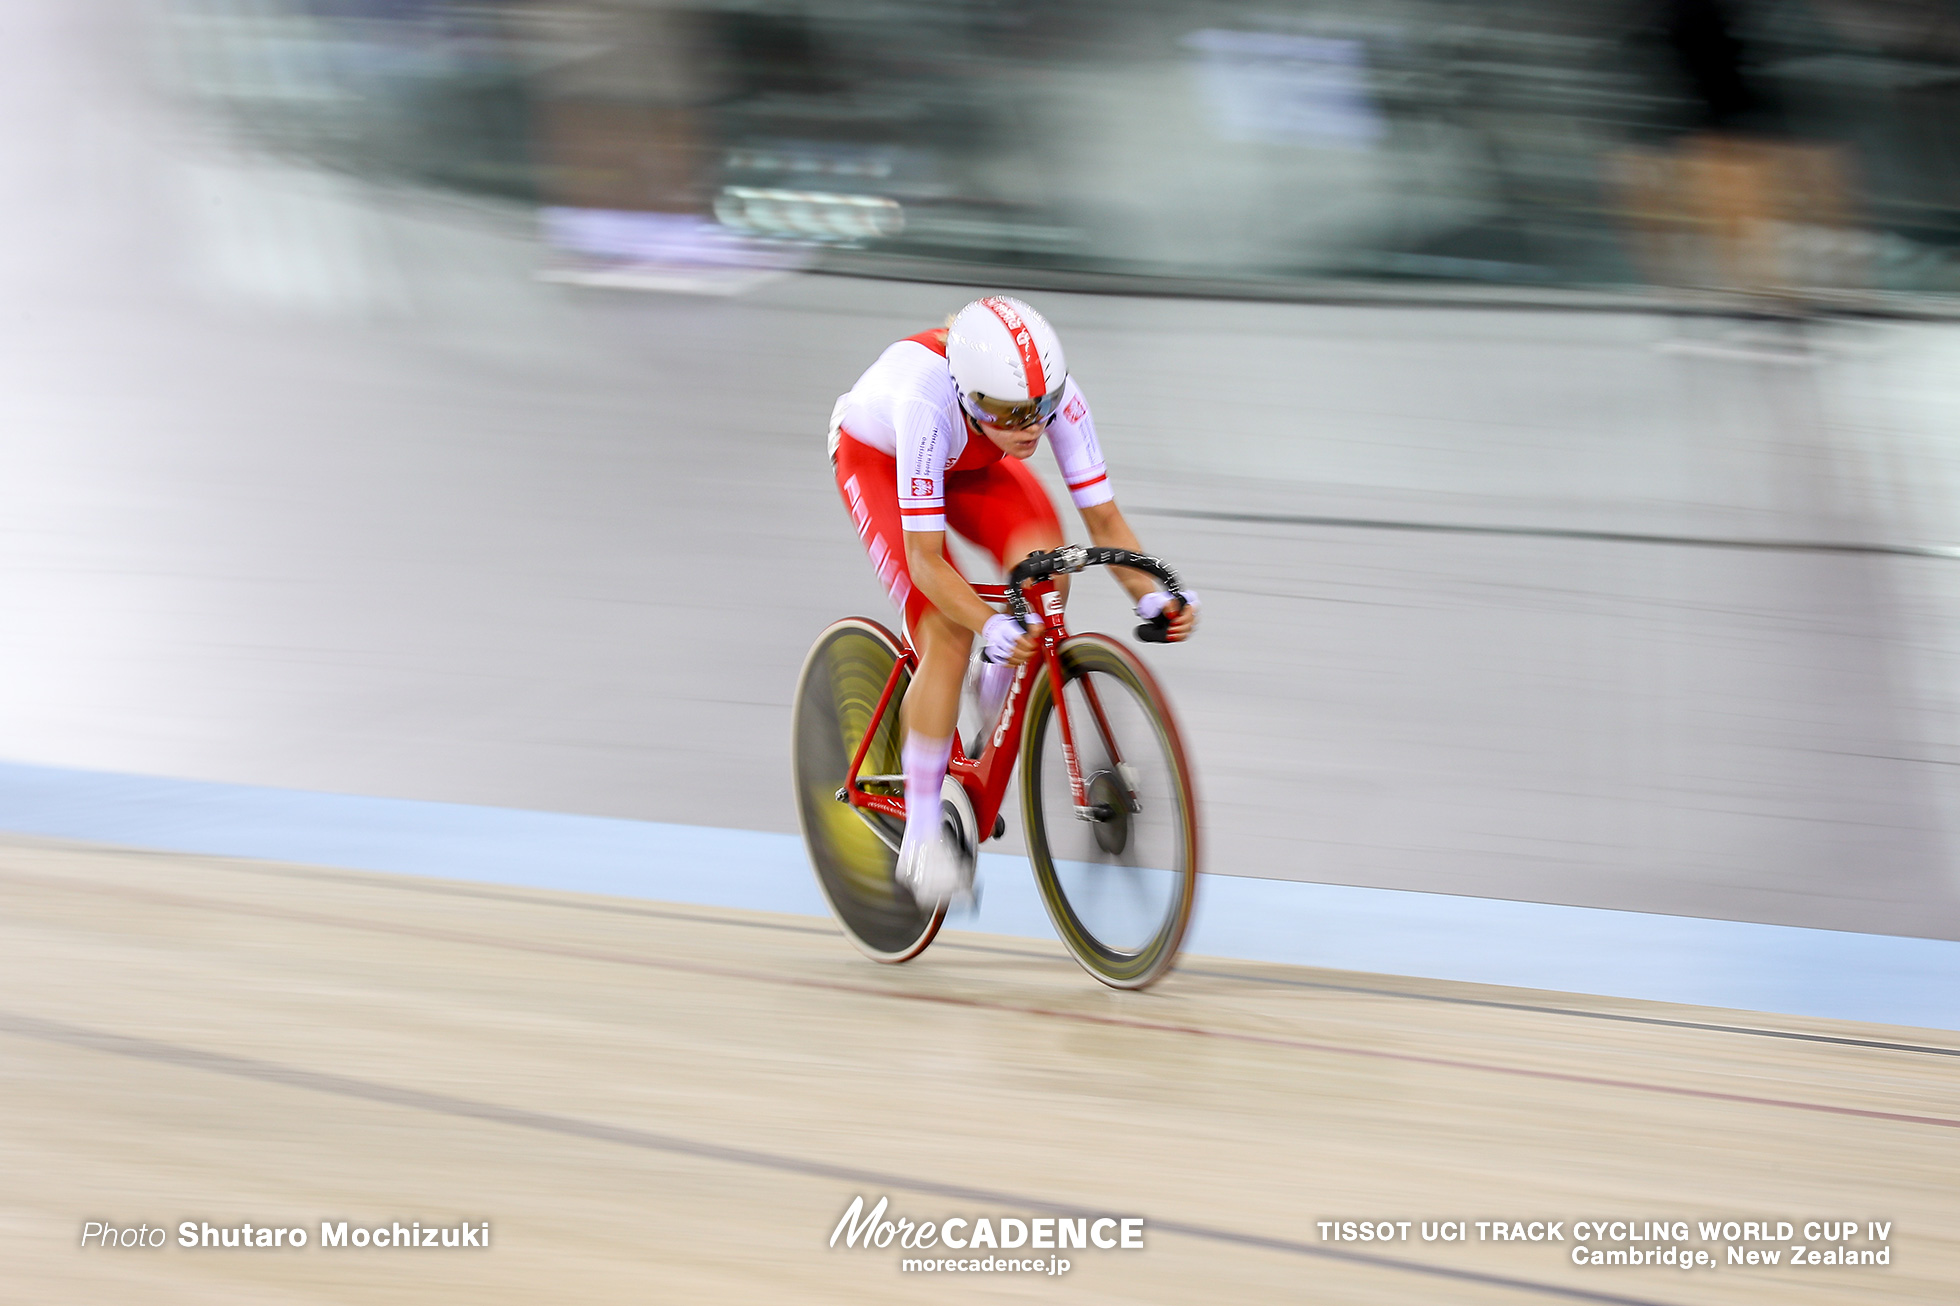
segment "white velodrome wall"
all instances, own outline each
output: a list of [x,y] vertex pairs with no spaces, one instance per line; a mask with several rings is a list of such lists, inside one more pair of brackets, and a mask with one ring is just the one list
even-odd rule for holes
[[[198,142],[134,92],[104,7],[14,9],[0,96],[0,166],[27,199],[0,220],[0,757],[17,761],[778,830],[795,828],[786,779],[787,699],[804,645],[829,617],[885,608],[829,485],[821,435],[831,400],[884,345],[957,307],[963,288],[795,277],[732,298],[580,292],[535,281],[540,254],[519,221],[228,156]],[[1960,327],[1895,323],[1782,329],[1599,313],[1281,306],[1042,295],[1096,410],[1121,498],[1147,542],[1184,567],[1207,600],[1201,640],[1153,653],[1193,737],[1216,871],[1958,938],[1960,559],[1724,543],[1960,545]],[[1113,586],[1089,585],[1075,624],[1119,626]],[[1575,538],[1571,532],[1679,537],[1697,544]]]

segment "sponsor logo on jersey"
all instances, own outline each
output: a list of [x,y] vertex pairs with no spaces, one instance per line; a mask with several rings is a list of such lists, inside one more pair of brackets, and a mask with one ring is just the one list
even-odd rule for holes
[[1086,408],[1079,395],[1072,399],[1064,408],[1064,416],[1071,422],[1080,423],[1086,415]]
[[928,477],[912,477],[911,482],[911,498],[928,498],[935,497],[934,480]]

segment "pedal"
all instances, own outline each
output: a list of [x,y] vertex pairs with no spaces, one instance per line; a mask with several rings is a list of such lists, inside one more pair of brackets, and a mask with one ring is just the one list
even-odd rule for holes
[[977,883],[979,837],[976,819],[970,800],[958,779],[949,774],[942,785],[942,804],[947,832],[959,848],[965,861],[966,889],[955,897],[953,908],[962,913],[977,911],[979,890]]
[[1000,839],[1004,836],[1006,829],[1004,816],[997,815],[990,838],[996,840]]

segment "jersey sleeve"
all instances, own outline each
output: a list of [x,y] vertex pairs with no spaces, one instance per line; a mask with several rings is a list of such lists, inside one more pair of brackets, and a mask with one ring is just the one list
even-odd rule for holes
[[1066,383],[1063,402],[1048,426],[1049,441],[1076,507],[1085,508],[1111,501],[1114,497],[1088,405],[1071,377]]
[[950,455],[951,433],[943,429],[944,416],[924,401],[902,404],[895,415],[897,487],[902,528],[906,531],[943,532],[947,529],[944,502],[946,470]]

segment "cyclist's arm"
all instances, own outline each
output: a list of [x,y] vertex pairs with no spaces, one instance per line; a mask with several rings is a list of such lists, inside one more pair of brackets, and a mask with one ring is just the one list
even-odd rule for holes
[[[988,621],[999,614],[981,599],[944,555],[944,531],[906,531],[905,538],[908,570],[913,584],[941,614],[983,637]],[[1036,648],[1032,635],[1023,633],[1006,661],[1008,665],[1021,666],[1034,652]]]
[[[1071,377],[1066,383],[1063,402],[1047,427],[1048,439],[1070,493],[1096,545],[1144,552],[1117,506],[1086,398]],[[1146,573],[1124,568],[1109,569],[1134,602],[1155,590],[1157,582]],[[1184,639],[1195,624],[1195,614],[1184,608],[1173,621],[1170,633],[1172,641]]]
[[[1145,552],[1114,499],[1078,509],[1094,545],[1123,549],[1139,553]],[[1158,581],[1147,573],[1128,568],[1110,567],[1110,573],[1131,597],[1133,603],[1157,589]],[[1188,637],[1196,622],[1196,610],[1185,607],[1173,618],[1170,633],[1172,643]]]
[[996,615],[996,610],[981,599],[944,555],[944,532],[906,530],[904,534],[908,568],[912,582],[942,614],[977,634],[982,631],[988,619]]

